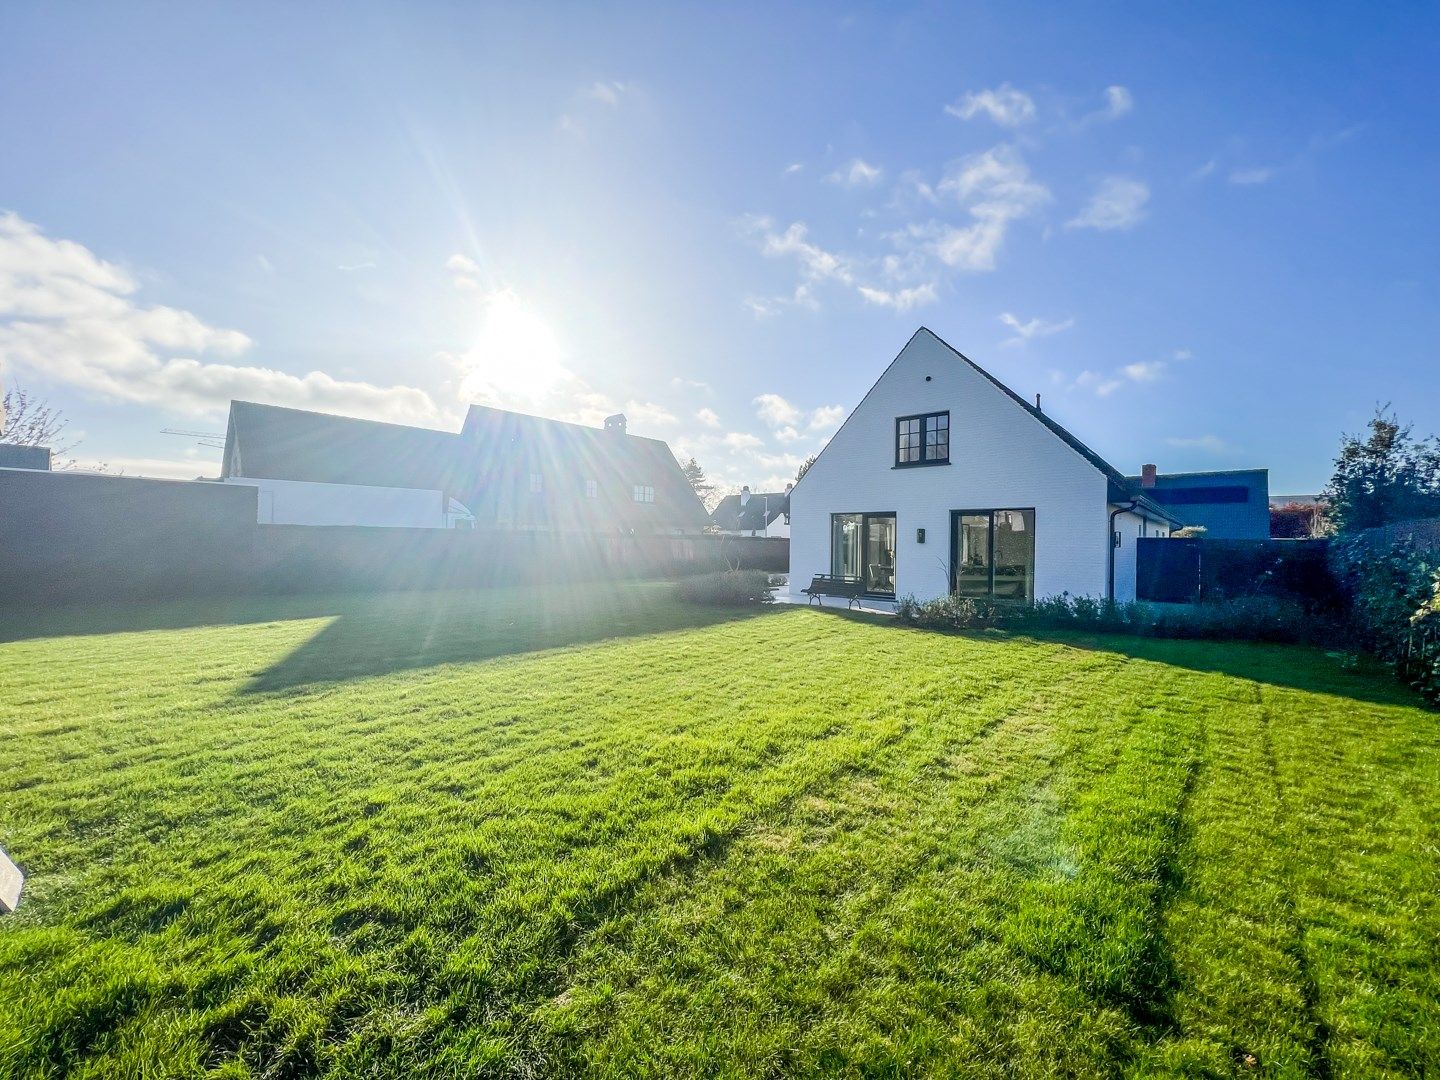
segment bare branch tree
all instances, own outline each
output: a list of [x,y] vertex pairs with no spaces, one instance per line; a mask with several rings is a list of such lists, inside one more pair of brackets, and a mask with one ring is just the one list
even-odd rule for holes
[[4,423],[0,427],[0,442],[32,446],[49,447],[57,458],[68,454],[78,445],[78,441],[64,442],[64,432],[70,422],[61,411],[32,396],[17,385],[6,390],[0,408]]

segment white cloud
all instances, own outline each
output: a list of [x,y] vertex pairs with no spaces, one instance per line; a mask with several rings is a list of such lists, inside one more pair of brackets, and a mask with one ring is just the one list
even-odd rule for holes
[[796,162],[788,165],[781,171],[781,176],[785,177],[797,174],[805,169],[803,163]]
[[753,434],[736,432],[725,435],[721,442],[728,448],[734,450],[743,450],[757,448],[764,445],[764,441]]
[[1081,388],[1091,389],[1099,396],[1107,396],[1123,385],[1123,380],[1114,376],[1107,376],[1087,369],[1081,372],[1075,379],[1075,385]]
[[1035,104],[1029,95],[1012,87],[1008,82],[998,87],[965,94],[956,103],[945,106],[945,112],[968,121],[983,112],[997,124],[1008,127],[1015,127],[1033,120],[1036,114]]
[[1133,96],[1125,86],[1113,85],[1106,88],[1105,93],[1106,102],[1105,113],[1111,119],[1118,118],[1132,111],[1134,106]]
[[1004,345],[1020,345],[1032,339],[1054,335],[1074,326],[1075,320],[1071,318],[1056,322],[1048,322],[1039,317],[1023,322],[1013,314],[1006,312],[999,315],[999,320],[1014,331],[1014,335],[1003,342]]
[[812,413],[807,427],[813,432],[818,432],[827,434],[844,420],[846,413],[845,407],[838,405],[817,407]]
[[477,276],[481,274],[481,269],[475,261],[464,254],[456,253],[449,257],[444,265],[446,270],[459,275],[466,275]]
[[758,318],[772,317],[790,308],[819,309],[823,284],[836,283],[857,294],[865,303],[904,312],[937,301],[945,266],[967,271],[993,270],[1010,224],[1034,213],[1051,198],[1047,188],[1032,178],[1028,167],[1013,146],[1001,145],[952,163],[934,188],[912,175],[904,182],[935,206],[959,204],[971,217],[971,224],[961,227],[937,219],[883,234],[898,250],[882,255],[858,256],[828,249],[813,240],[804,221],[794,222],[779,232],[772,218],[761,214],[748,214],[739,221],[743,232],[758,239],[760,251],[769,258],[794,258],[801,274],[792,295],[747,296],[743,303]]
[[626,402],[623,411],[630,425],[650,428],[674,426],[678,421],[676,416],[663,406],[652,402],[644,402],[631,399]]
[[143,306],[133,298],[140,286],[128,272],[73,241],[51,239],[13,212],[0,215],[0,364],[49,382],[68,384],[95,398],[156,406],[177,414],[214,416],[223,413],[232,397],[403,422],[437,422],[443,413],[425,391],[409,386],[380,386],[361,381],[339,380],[317,370],[299,376],[272,368],[195,359],[202,354],[234,359],[251,349],[251,340],[240,331],[213,327],[191,312],[163,306]]
[[795,257],[801,266],[804,276],[810,280],[834,280],[847,284],[853,283],[854,277],[853,271],[847,258],[825,250],[809,240],[807,226],[802,222],[794,222],[781,234],[766,232],[763,239],[762,252],[768,257]]
[[780,442],[788,444],[798,441],[804,437],[796,428],[787,425],[778,429],[774,433],[775,438]]
[[705,407],[697,411],[695,415],[696,420],[706,427],[717,429],[721,426],[721,421],[717,413],[712,409]]
[[1013,146],[1001,145],[951,163],[935,190],[939,195],[952,197],[967,209],[974,222],[964,228],[933,221],[925,225],[913,226],[890,236],[901,244],[916,240],[923,242],[927,251],[948,266],[968,271],[993,271],[1010,224],[1031,215],[1050,199],[1048,188],[1031,178],[1029,169]]
[[1245,186],[1264,184],[1274,177],[1276,171],[1274,167],[1266,166],[1237,167],[1229,173],[1228,179],[1231,184]]
[[1204,179],[1214,173],[1218,166],[1217,160],[1212,158],[1208,160],[1196,169],[1190,175],[1190,180],[1195,181]]
[[1137,382],[1147,382],[1154,381],[1159,378],[1166,366],[1163,361],[1140,361],[1123,366],[1121,370],[1126,377]]
[[880,167],[872,165],[859,158],[855,158],[826,177],[827,181],[851,188],[862,187],[873,187],[882,177],[883,171]]
[[217,477],[220,471],[220,461],[216,450],[216,460],[210,461],[197,458],[183,460],[141,457],[84,457],[75,459],[75,468],[82,470],[103,470],[111,474],[169,479],[179,479],[192,480],[202,476]]
[[624,82],[611,80],[612,81],[597,81],[581,92],[581,96],[587,99],[599,102],[613,109],[618,107],[623,97],[630,93],[630,86]]
[[1111,176],[1103,179],[1087,204],[1078,215],[1067,223],[1068,228],[1092,228],[1105,231],[1130,229],[1145,217],[1145,205],[1149,198],[1149,187],[1142,181],[1120,176]]
[[767,393],[756,397],[753,402],[757,407],[757,415],[773,427],[798,423],[802,415],[799,410],[779,394]]
[[1164,439],[1167,445],[1181,449],[1193,449],[1214,454],[1222,454],[1230,452],[1233,448],[1228,442],[1213,434],[1206,434],[1201,436],[1189,437],[1171,437]]
[[1168,358],[1134,362],[1124,365],[1112,373],[1104,374],[1089,370],[1083,371],[1075,379],[1073,385],[1079,388],[1093,390],[1098,396],[1107,396],[1128,383],[1148,383],[1156,381],[1163,377],[1173,362],[1181,362],[1191,359],[1193,354],[1187,349],[1175,349]]
[[858,287],[859,294],[869,303],[893,308],[896,312],[903,312],[936,301],[937,295],[935,283],[927,283],[919,286],[890,291],[862,285]]

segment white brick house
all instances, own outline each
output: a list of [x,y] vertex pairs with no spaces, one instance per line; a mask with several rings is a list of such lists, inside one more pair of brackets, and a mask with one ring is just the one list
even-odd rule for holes
[[1061,594],[1134,599],[1136,538],[1167,535],[1178,522],[1067,431],[928,330],[921,327],[876,382],[791,492],[791,588],[804,588],[815,574],[831,574],[862,579],[868,594],[881,599],[908,594],[926,600],[952,591],[971,596],[1026,600]]

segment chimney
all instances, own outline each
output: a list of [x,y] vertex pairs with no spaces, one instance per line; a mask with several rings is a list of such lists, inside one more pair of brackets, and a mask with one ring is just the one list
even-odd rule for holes
[[748,503],[751,494],[748,485],[742,486],[740,497],[740,504],[743,508]]
[[604,421],[604,430],[619,435],[626,435],[627,425],[626,417],[621,412],[613,415],[606,417]]
[[793,483],[787,483],[783,492],[787,495],[790,493],[793,487]]
[[1148,489],[1155,488],[1156,482],[1157,468],[1155,464],[1149,463],[1142,466],[1141,481],[1142,488]]

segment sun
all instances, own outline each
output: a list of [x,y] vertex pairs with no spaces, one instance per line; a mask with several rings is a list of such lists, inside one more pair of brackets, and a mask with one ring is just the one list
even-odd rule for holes
[[468,400],[478,400],[502,406],[535,406],[545,401],[565,382],[573,377],[562,363],[563,351],[558,337],[541,316],[512,289],[507,287],[487,294],[481,302],[480,320],[476,338],[462,358],[461,394]]

